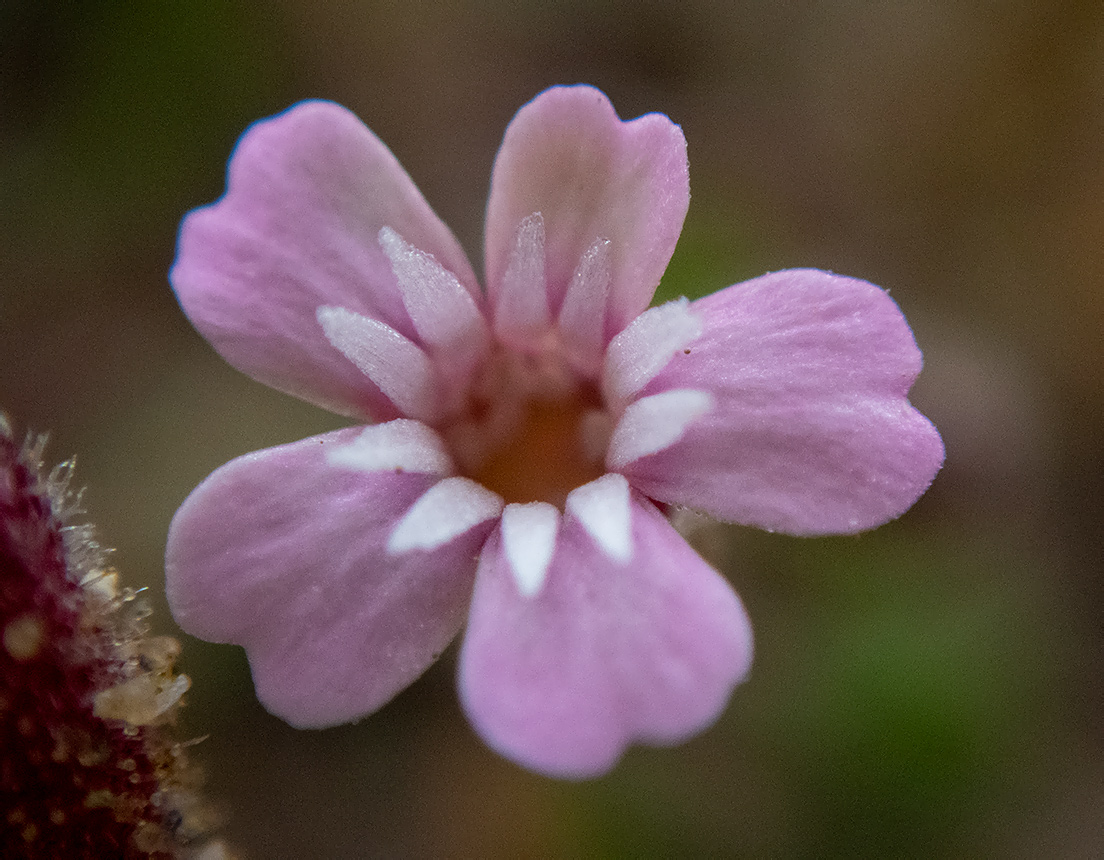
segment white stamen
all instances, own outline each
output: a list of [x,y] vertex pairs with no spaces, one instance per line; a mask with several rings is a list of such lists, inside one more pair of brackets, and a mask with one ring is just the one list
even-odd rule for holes
[[663,450],[678,441],[690,424],[712,408],[713,397],[706,392],[692,389],[674,389],[635,401],[626,408],[613,433],[607,454],[607,468],[618,469],[639,458]]
[[489,334],[485,320],[472,296],[451,271],[445,269],[433,256],[418,249],[403,240],[392,228],[384,226],[378,236],[380,246],[389,260],[398,282],[403,302],[419,335],[426,344],[435,347],[447,347],[453,355],[459,345],[467,352],[484,352],[489,345]]
[[382,391],[405,416],[431,422],[436,416],[438,404],[436,382],[433,368],[426,354],[414,343],[386,324],[340,307],[320,306],[316,312],[316,317],[330,343],[344,355]]
[[536,596],[543,586],[554,553],[559,523],[559,511],[552,505],[542,501],[525,504],[514,503],[506,506],[502,516],[502,528],[503,548],[517,587],[522,596],[529,598]]
[[354,441],[328,450],[326,459],[332,465],[363,471],[399,471],[445,475],[453,471],[453,464],[443,442],[436,432],[420,422],[407,419],[397,419],[386,423],[367,427]]
[[606,556],[617,562],[626,563],[632,558],[631,521],[629,487],[627,480],[621,474],[609,473],[596,480],[575,489],[568,494],[565,506],[566,510],[576,517]]
[[611,279],[610,250],[611,242],[607,239],[597,239],[583,255],[570,283],[558,316],[558,324],[564,345],[577,361],[584,365],[597,365],[603,350],[605,312]]
[[501,497],[468,478],[455,477],[444,479],[432,487],[416,501],[393,530],[388,541],[388,551],[395,555],[414,550],[430,550],[438,548],[480,523],[499,516],[505,502]]
[[548,330],[550,322],[545,276],[545,234],[543,218],[537,211],[520,222],[507,268],[495,299],[494,314],[494,332],[505,342],[524,347],[531,344]]
[[616,407],[623,405],[666,367],[676,353],[690,345],[702,332],[702,323],[699,317],[690,311],[688,299],[682,298],[645,311],[611,341],[607,351],[603,379],[603,390],[608,402]]

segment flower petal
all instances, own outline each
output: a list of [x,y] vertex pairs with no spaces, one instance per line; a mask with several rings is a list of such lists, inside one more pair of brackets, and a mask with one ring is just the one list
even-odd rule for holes
[[702,320],[690,311],[688,299],[682,298],[646,310],[610,341],[605,358],[602,382],[603,393],[608,404],[619,412],[629,400],[670,363],[675,353],[687,347],[702,333]]
[[343,723],[374,711],[419,676],[445,647],[463,623],[475,567],[474,558],[491,525],[473,529],[431,552],[411,552],[397,558],[386,553],[386,542],[395,524],[437,478],[426,474],[348,470],[328,463],[327,452],[352,444],[360,430],[351,428],[243,456],[217,470],[189,496],[172,521],[166,553],[167,596],[176,621],[188,632],[208,640],[245,646],[259,697],[267,709],[297,727],[322,727]]
[[605,319],[610,283],[610,240],[598,239],[585,252],[572,277],[559,312],[557,323],[567,356],[575,368],[586,376],[596,376],[602,365],[605,342]]
[[508,264],[499,288],[493,297],[494,331],[500,340],[517,350],[535,347],[551,325],[545,285],[545,230],[541,213],[536,212],[523,219],[518,226]]
[[683,436],[689,426],[710,410],[713,400],[707,392],[691,389],[671,389],[654,395],[644,397],[630,404],[621,417],[612,434],[606,458],[607,466],[612,469],[621,470],[632,461],[668,448]]
[[450,456],[440,436],[427,426],[414,420],[398,419],[390,422],[365,427],[351,443],[341,446],[330,446],[326,457],[330,464],[346,468],[368,471],[422,472],[442,477],[452,473],[454,467]]
[[492,747],[527,767],[550,775],[578,778],[600,775],[613,766],[628,743],[638,741],[660,744],[676,743],[709,725],[721,712],[734,685],[747,674],[751,656],[751,630],[742,605],[726,581],[701,560],[650,502],[633,493],[632,507],[633,563],[617,562],[599,549],[580,521],[569,513],[564,517],[553,560],[540,593],[528,598],[518,592],[500,530],[491,535],[481,557],[469,623],[461,651],[459,683],[464,707],[478,732]]
[[590,86],[549,88],[520,110],[508,128],[494,168],[488,206],[485,255],[488,293],[495,298],[502,286],[520,222],[535,212],[541,212],[546,226],[546,275],[550,310],[555,316],[581,259],[597,240],[609,239],[610,265],[609,305],[605,323],[607,340],[647,307],[674,250],[689,203],[689,185],[685,142],[681,130],[664,115],[650,114],[622,123],[605,95]]
[[327,340],[388,397],[401,414],[422,421],[431,421],[438,416],[440,399],[435,368],[426,353],[415,343],[384,323],[340,307],[323,306],[316,309],[317,320]]
[[461,477],[451,477],[437,483],[415,502],[397,524],[388,539],[388,552],[396,556],[416,550],[432,550],[448,543],[477,525],[498,517],[505,503],[500,496],[472,480]]
[[944,459],[943,443],[933,425],[910,405],[906,395],[921,367],[921,356],[903,315],[885,291],[869,283],[814,270],[790,270],[763,276],[692,303],[691,309],[703,319],[706,328],[688,354],[678,353],[644,390],[645,395],[682,387],[701,389],[713,394],[713,408],[687,428],[680,440],[666,449],[630,463],[622,470],[637,489],[658,500],[699,509],[721,519],[801,535],[852,533],[871,528],[904,513],[929,486]]
[[623,564],[631,560],[633,548],[631,528],[631,503],[629,485],[623,476],[615,473],[610,473],[574,489],[568,494],[565,505],[566,510],[571,513],[600,549],[608,558]]
[[538,593],[543,585],[554,552],[560,517],[558,508],[546,502],[514,503],[507,505],[503,512],[501,529],[504,551],[519,591],[523,596],[530,597]]
[[379,232],[379,242],[397,278],[404,305],[421,340],[431,348],[431,354],[441,359],[436,363],[443,377],[457,388],[466,385],[477,362],[484,357],[490,347],[489,328],[479,307],[469,291],[459,281],[454,274],[443,267],[432,256],[413,247],[388,226]]
[[241,138],[229,165],[227,191],[218,202],[191,212],[181,225],[176,260],[170,278],[182,306],[194,325],[231,364],[262,382],[343,414],[397,418],[396,410],[325,339],[314,316],[319,305],[335,305],[381,321],[412,339],[416,334],[403,305],[391,266],[375,238],[384,226],[392,228],[414,247],[432,255],[480,301],[477,281],[458,242],[433,212],[393,155],[352,113],[333,103],[310,100],[252,126]]

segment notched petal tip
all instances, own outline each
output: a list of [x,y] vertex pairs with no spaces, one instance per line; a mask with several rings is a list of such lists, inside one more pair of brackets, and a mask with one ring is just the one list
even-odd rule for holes
[[[571,511],[563,518],[554,557],[538,600],[519,594],[500,537],[493,533],[481,555],[467,631],[460,655],[459,687],[463,706],[476,729],[492,748],[538,773],[565,779],[596,778],[614,766],[630,743],[667,745],[679,742],[711,725],[723,710],[735,685],[746,676],[751,658],[751,632],[746,613],[727,581],[700,559],[654,506],[636,494],[632,495],[631,531],[636,550],[632,565],[610,558]],[[616,476],[590,489],[596,495],[624,481]]]
[[195,327],[229,363],[260,382],[346,416],[381,419],[396,417],[397,410],[378,390],[361,384],[360,374],[333,351],[317,327],[316,310],[319,306],[338,306],[380,321],[410,338],[414,333],[388,260],[371,238],[386,224],[453,273],[477,302],[481,291],[461,246],[429,206],[389,149],[353,113],[331,102],[314,101],[298,104],[279,115],[258,121],[243,134],[228,164],[226,192],[216,202],[193,211],[182,221],[170,281],[183,309]]
[[550,308],[559,308],[582,256],[599,237],[611,240],[609,294],[603,336],[607,340],[647,307],[674,249],[690,199],[685,140],[680,129],[665,116],[653,113],[623,122],[603,93],[589,86],[548,89],[520,109],[508,128],[495,163],[488,206],[485,254],[488,292],[496,295],[508,267],[517,224],[532,212],[541,211],[546,225],[546,276]]
[[[219,469],[194,491],[174,518],[166,547],[166,595],[178,623],[190,633],[212,641],[232,642],[246,649],[260,702],[271,712],[298,728],[324,728],[357,719],[377,709],[424,672],[457,633],[466,618],[478,551],[486,535],[474,529],[432,552],[412,553],[396,560],[385,547],[396,524],[435,482],[431,475],[385,471],[358,473],[328,464],[327,452],[353,446],[359,429],[349,428],[243,457]],[[415,422],[400,422],[382,431],[398,436],[419,434]]]
[[[625,467],[636,488],[657,500],[705,511],[715,518],[796,535],[853,533],[876,527],[906,511],[929,485],[942,459],[942,446],[932,426],[907,400],[907,392],[921,365],[920,352],[902,312],[884,290],[868,282],[816,270],[789,270],[762,276],[696,301],[690,306],[706,324],[691,353],[669,363],[652,381],[648,390],[702,389],[712,395],[714,407],[687,428],[675,443],[649,457],[632,460]],[[611,444],[611,463],[625,460],[616,441]]]

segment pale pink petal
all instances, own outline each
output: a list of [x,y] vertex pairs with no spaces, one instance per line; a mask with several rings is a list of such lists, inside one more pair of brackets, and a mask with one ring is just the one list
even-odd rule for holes
[[238,643],[246,648],[259,698],[270,711],[296,727],[322,727],[350,721],[379,708],[424,671],[460,629],[471,592],[476,555],[491,526],[476,527],[431,552],[414,551],[395,558],[385,550],[396,521],[439,479],[435,475],[393,470],[370,472],[331,465],[327,453],[354,444],[360,430],[352,428],[244,456],[217,470],[189,496],[172,521],[166,553],[166,591],[174,616],[184,630],[209,641]]
[[661,114],[650,114],[622,123],[605,95],[590,86],[549,88],[520,110],[508,128],[494,167],[487,215],[485,255],[488,293],[495,298],[502,285],[520,222],[535,212],[542,213],[546,234],[546,273],[550,311],[556,315],[574,274],[585,254],[600,240],[609,240],[609,304],[605,322],[607,340],[647,307],[674,249],[688,207],[689,191],[685,141],[679,127]]
[[530,597],[520,592],[500,530],[491,535],[482,553],[469,622],[460,657],[460,692],[465,708],[476,729],[493,748],[529,768],[550,775],[575,778],[596,776],[612,768],[629,742],[668,744],[680,741],[710,725],[721,712],[733,687],[747,674],[751,656],[751,631],[744,609],[728,583],[695,554],[654,506],[635,493],[631,502],[632,554],[628,561],[614,560],[570,512],[563,519],[552,562],[540,592]]
[[814,270],[790,270],[763,276],[692,303],[691,308],[704,322],[704,334],[673,358],[642,392],[649,395],[672,389],[701,389],[713,395],[713,408],[690,424],[674,445],[628,464],[622,470],[635,488],[660,501],[699,509],[721,519],[801,535],[857,532],[877,526],[905,512],[930,484],[943,461],[943,444],[933,425],[910,405],[906,395],[921,367],[921,355],[898,307],[884,290],[866,282]]
[[381,228],[390,227],[414,247],[433,256],[479,300],[479,288],[466,257],[447,227],[438,219],[389,150],[349,111],[333,103],[312,100],[254,125],[243,136],[230,160],[226,194],[214,204],[194,211],[182,223],[171,281],[182,306],[195,326],[231,364],[264,383],[343,414],[396,417],[397,411],[325,338],[315,318],[318,306],[335,305],[383,322],[409,338],[416,335],[402,301],[391,265],[376,240]]

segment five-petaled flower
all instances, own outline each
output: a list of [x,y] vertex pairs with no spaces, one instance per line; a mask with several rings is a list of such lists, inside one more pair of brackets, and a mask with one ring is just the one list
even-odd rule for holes
[[330,102],[309,101],[251,127],[232,156],[225,196],[184,219],[171,281],[191,322],[232,365],[270,386],[369,424],[242,456],[216,471],[188,497],[173,521],[167,547],[167,598],[180,625],[198,637],[245,646],[260,699],[270,711],[298,727],[325,727],[374,712],[422,673],[467,623],[459,658],[460,698],[475,728],[491,746],[532,770],[580,778],[608,771],[630,742],[674,743],[712,723],[749,667],[753,640],[744,610],[728,583],[690,548],[663,515],[667,505],[697,509],[718,519],[801,535],[859,532],[899,516],[925,491],[943,461],[941,437],[905,398],[922,362],[910,329],[889,295],[869,283],[809,269],[771,273],[695,301],[648,307],[680,233],[689,198],[685,140],[678,126],[658,113],[622,122],[602,92],[580,86],[550,89],[522,108],[509,126],[494,167],[486,218],[484,292],[462,250],[386,147],[350,112]]

